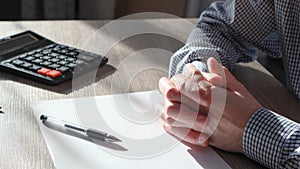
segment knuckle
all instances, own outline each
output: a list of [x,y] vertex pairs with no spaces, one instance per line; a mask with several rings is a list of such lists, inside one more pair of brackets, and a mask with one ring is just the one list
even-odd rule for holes
[[188,66],[187,64],[184,70],[184,73],[183,73],[187,78],[197,82],[204,79],[203,78],[203,77],[200,71],[192,65],[190,63]]
[[199,86],[197,85],[198,84],[193,81],[190,80],[186,82],[185,89],[186,92],[191,92],[191,93],[199,91]]
[[169,88],[166,92],[166,97],[172,99],[173,99],[178,92],[176,88]]
[[192,80],[196,81],[197,82],[205,80],[204,79],[203,75],[198,71],[196,72],[195,73],[192,78]]
[[176,121],[172,118],[168,117],[166,120],[166,121],[169,125],[173,125],[175,122]]
[[176,107],[175,105],[167,105],[166,107],[166,111],[165,111],[168,116],[173,115],[171,114],[175,111]]
[[160,115],[160,118],[164,121],[166,121],[167,117],[168,116],[164,113]]
[[184,76],[182,75],[178,75],[176,76],[175,76],[171,79],[174,83],[178,90],[179,90],[183,89],[187,80],[188,79]]
[[200,72],[192,68],[190,68],[187,75],[188,77],[192,77],[196,74]]
[[203,80],[199,82],[198,85],[201,90],[206,91],[211,91],[209,90],[213,87],[212,86],[209,82]]

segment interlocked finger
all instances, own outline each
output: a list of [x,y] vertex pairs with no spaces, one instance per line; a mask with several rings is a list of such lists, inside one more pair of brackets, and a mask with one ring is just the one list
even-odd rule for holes
[[195,66],[191,64],[186,64],[188,65],[185,65],[182,73],[185,77],[194,81],[197,83],[201,81],[206,80],[204,76],[202,74]]
[[[199,105],[206,107],[209,107],[210,103],[210,94],[211,84],[208,82],[203,80],[198,82],[193,81],[195,80],[188,79],[185,77],[181,77],[184,75],[179,75],[181,76],[175,76],[169,81],[172,81],[175,85],[178,90],[181,97],[186,97],[192,100]],[[181,100],[177,100],[175,101],[179,101]]]
[[163,114],[162,119],[167,123],[172,126],[181,127],[190,128],[197,131],[201,131],[203,128],[206,120],[206,116],[203,114],[201,114],[190,109],[184,105],[178,104],[179,103],[174,103],[165,107],[165,110]]
[[188,128],[177,127],[173,127],[169,125],[165,124],[164,127],[165,130],[169,133],[175,136],[180,139],[193,144],[198,145],[205,147],[206,147],[209,145],[208,138],[204,133],[200,133],[196,131],[192,130]]

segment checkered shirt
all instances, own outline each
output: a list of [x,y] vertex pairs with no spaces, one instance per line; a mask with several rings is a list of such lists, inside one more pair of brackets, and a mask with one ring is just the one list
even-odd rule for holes
[[[278,58],[283,58],[288,83],[288,87],[300,100],[300,1],[286,0],[226,0],[226,1],[213,3],[201,16],[196,26],[190,35],[185,46],[176,52],[171,58],[169,76],[181,73],[185,64],[192,63],[202,71],[207,71],[206,61],[210,57],[214,57],[230,70],[232,70],[235,63],[240,62],[248,62],[256,60],[258,55],[258,49],[262,50],[271,57]],[[300,168],[300,125],[285,118],[267,109],[261,109],[253,114],[246,127],[244,132],[243,145],[245,155],[271,168]]]
[[264,165],[270,168],[280,168],[285,169],[300,168],[300,125],[267,109],[260,109],[252,115],[245,129],[243,139],[243,146],[244,152],[247,156]]

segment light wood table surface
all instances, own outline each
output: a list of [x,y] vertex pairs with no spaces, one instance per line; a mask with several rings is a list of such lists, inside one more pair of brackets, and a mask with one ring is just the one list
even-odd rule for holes
[[[98,71],[96,78],[87,81],[84,77],[79,79],[83,85],[72,87],[71,81],[55,87],[51,87],[28,80],[13,76],[4,72],[0,72],[0,104],[5,112],[5,114],[0,114],[0,169],[46,169],[55,168],[52,161],[38,126],[31,107],[31,103],[35,101],[101,95],[130,92],[153,90],[158,89],[158,82],[160,77],[167,76],[167,72],[170,55],[184,44],[178,40],[166,36],[148,33],[149,34],[136,35],[123,40],[112,47],[106,55],[109,59],[109,63]],[[235,67],[234,74],[266,108],[269,108],[294,120],[300,122],[300,105],[298,100],[289,92],[265,69],[257,62],[245,64],[239,64]],[[25,21],[23,22],[0,22],[0,37],[8,36],[26,30],[31,30],[59,43],[83,49],[89,49],[89,46],[85,45],[94,34],[109,21]],[[163,58],[158,60],[148,59],[153,62],[151,66],[142,64],[138,65],[130,60],[130,56],[135,52],[151,48],[158,48],[170,52],[169,57],[167,53]],[[233,168],[265,168],[240,154],[227,153],[216,149],[222,158]],[[176,19],[157,19],[150,22],[160,25],[161,23],[176,22]],[[137,72],[131,72],[141,67],[147,68]],[[102,37],[101,41],[106,41],[108,37]],[[196,19],[187,20],[194,24]],[[158,63],[161,67],[156,67],[154,63]],[[123,83],[129,79],[129,83]],[[188,37],[182,36],[183,40]]]

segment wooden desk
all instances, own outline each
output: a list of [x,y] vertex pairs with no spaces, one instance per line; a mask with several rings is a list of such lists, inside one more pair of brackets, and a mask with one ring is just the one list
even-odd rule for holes
[[[53,164],[38,126],[32,110],[30,106],[33,101],[70,98],[81,96],[86,96],[103,95],[116,93],[140,91],[157,89],[158,79],[163,76],[167,76],[167,72],[153,68],[141,71],[131,77],[130,85],[124,90],[111,90],[112,77],[123,79],[124,78],[119,65],[124,62],[128,55],[145,48],[159,48],[168,50],[174,52],[184,44],[176,40],[162,36],[150,34],[145,34],[132,37],[123,41],[112,48],[108,53],[109,61],[108,65],[99,70],[95,83],[89,84],[84,84],[73,91],[71,85],[71,81],[56,87],[50,87],[24,79],[15,77],[6,73],[0,72],[0,105],[6,113],[0,116],[0,168],[7,169],[13,169],[54,168]],[[300,118],[300,103],[290,93],[257,62],[247,64],[239,64],[236,68],[234,72],[236,76],[253,94],[265,107],[270,108],[278,112],[299,122]],[[41,34],[57,42],[76,47],[83,48],[83,44],[100,28],[104,25],[105,21],[44,21],[40,22],[0,22],[0,36],[3,37],[22,31],[29,29]],[[216,150],[233,168],[263,168],[262,166],[240,154],[234,154]],[[168,59],[162,59],[161,62],[166,70],[168,67]],[[159,23],[172,21],[169,19],[152,21]],[[130,65],[130,61],[127,70],[132,70],[138,65]],[[125,84],[120,83],[120,88]],[[195,23],[197,20],[189,20]],[[92,93],[91,88],[95,90]]]

